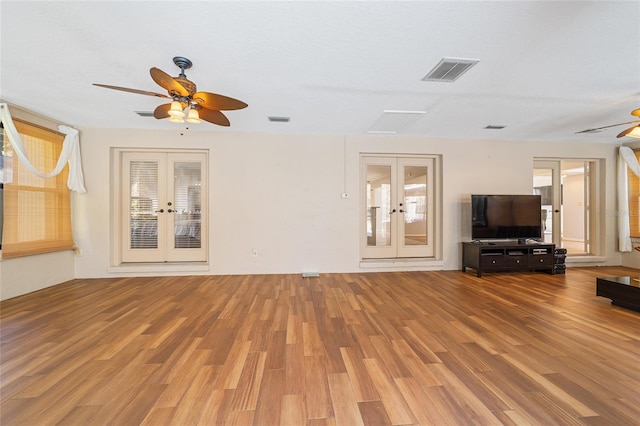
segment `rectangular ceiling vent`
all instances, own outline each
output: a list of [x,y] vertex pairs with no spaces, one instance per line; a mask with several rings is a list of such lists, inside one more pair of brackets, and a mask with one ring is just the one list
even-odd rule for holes
[[142,117],[152,117],[154,116],[152,111],[135,111],[135,113]]
[[396,134],[426,114],[426,111],[413,111],[391,110],[384,110],[382,114],[371,127],[367,131],[367,133],[380,134]]
[[290,117],[280,116],[268,116],[268,120],[271,122],[288,122],[290,121]]
[[450,82],[455,81],[473,66],[479,62],[479,60],[469,59],[443,58],[421,81]]

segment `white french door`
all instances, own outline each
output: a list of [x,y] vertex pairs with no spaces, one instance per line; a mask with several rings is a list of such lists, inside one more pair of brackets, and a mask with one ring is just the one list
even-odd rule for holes
[[122,262],[190,262],[207,260],[207,221],[202,219],[207,217],[207,155],[202,152],[123,152],[122,156],[121,177],[121,221],[122,225],[121,246]]
[[363,199],[362,258],[388,258],[433,257],[435,241],[435,192],[434,188],[435,162],[433,158],[422,156],[402,156],[398,157],[380,156],[361,156],[361,166],[363,181]]
[[574,159],[556,160],[552,159],[534,160],[533,175],[533,189],[535,194],[540,194],[542,199],[543,233],[544,242],[553,243],[558,247],[567,248],[567,254],[574,255],[595,254],[597,247],[595,239],[598,234],[596,228],[598,224],[593,211],[597,197],[597,162],[592,160]]

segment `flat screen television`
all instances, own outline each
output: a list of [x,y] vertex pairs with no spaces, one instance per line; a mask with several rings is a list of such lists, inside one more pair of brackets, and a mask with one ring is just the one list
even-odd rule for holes
[[472,240],[480,240],[503,239],[501,240],[517,239],[523,241],[530,239],[540,240],[542,236],[542,230],[541,195],[477,195],[473,194],[471,198],[472,222]]

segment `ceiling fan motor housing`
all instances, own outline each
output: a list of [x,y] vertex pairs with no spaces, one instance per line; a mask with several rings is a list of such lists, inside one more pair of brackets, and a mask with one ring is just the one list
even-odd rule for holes
[[195,83],[191,82],[191,81],[184,77],[178,76],[180,77],[172,77],[180,84],[189,92],[189,96],[193,96],[193,94],[195,94],[197,90]]

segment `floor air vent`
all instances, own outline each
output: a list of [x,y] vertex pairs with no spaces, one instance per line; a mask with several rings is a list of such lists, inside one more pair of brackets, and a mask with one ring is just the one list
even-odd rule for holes
[[443,58],[421,81],[452,82],[458,79],[463,74],[473,66],[479,62],[479,60],[465,59]]

